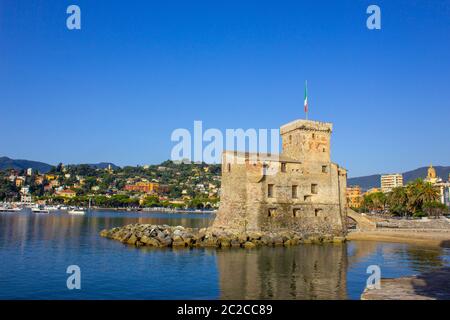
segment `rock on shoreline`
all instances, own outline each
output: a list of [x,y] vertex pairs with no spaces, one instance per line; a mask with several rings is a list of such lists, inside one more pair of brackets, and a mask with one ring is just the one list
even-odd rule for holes
[[305,243],[341,243],[345,241],[345,237],[341,237],[329,235],[306,235],[291,231],[273,232],[259,232],[235,233],[228,231],[216,230],[205,228],[200,229],[177,226],[142,224],[131,224],[122,227],[118,227],[107,230],[106,228],[100,232],[101,236],[119,241],[123,243],[139,247],[143,246],[150,247],[170,247],[174,248],[193,247],[203,247],[218,248],[239,247],[249,249],[260,246],[290,246]]

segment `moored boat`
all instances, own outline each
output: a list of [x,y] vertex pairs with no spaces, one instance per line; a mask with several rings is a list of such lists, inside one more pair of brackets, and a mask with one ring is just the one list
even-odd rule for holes
[[5,212],[16,213],[21,211],[23,209],[16,207],[0,207],[0,212]]
[[86,213],[84,210],[78,209],[72,209],[68,211],[68,214],[72,214],[83,215]]
[[54,206],[50,206],[48,205],[44,207],[45,210],[52,211],[57,211],[59,210],[58,207]]
[[43,206],[36,206],[31,208],[32,213],[43,213],[48,214],[49,212],[50,211]]

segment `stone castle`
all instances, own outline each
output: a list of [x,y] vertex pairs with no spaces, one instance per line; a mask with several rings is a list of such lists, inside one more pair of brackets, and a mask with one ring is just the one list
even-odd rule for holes
[[345,169],[332,162],[330,158],[330,141],[333,124],[307,120],[296,120],[281,127],[282,149],[281,154],[268,154],[225,151],[222,156],[222,179],[220,207],[212,227],[236,231],[241,233],[250,231],[275,232],[286,230],[312,234],[324,234],[341,235],[346,233],[346,199],[345,195],[347,174]]

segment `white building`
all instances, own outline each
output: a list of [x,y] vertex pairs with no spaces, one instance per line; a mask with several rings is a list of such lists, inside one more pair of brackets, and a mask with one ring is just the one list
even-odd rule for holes
[[20,191],[21,195],[21,202],[24,203],[30,203],[32,202],[32,198],[30,193],[29,192],[29,187],[27,186],[23,186]]
[[386,174],[381,176],[381,190],[384,194],[385,193],[392,191],[393,188],[398,187],[402,187],[403,185],[403,178],[402,174],[396,173],[398,174]]

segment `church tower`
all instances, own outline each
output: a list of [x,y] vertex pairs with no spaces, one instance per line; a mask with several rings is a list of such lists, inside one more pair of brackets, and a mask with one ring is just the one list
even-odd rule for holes
[[436,177],[436,172],[432,165],[431,163],[428,169],[428,173],[427,176],[428,180],[435,179]]
[[437,176],[435,168],[434,168],[431,163],[428,169],[427,176],[425,180],[427,182],[429,182],[433,184],[437,183],[442,181],[442,179],[441,179]]

